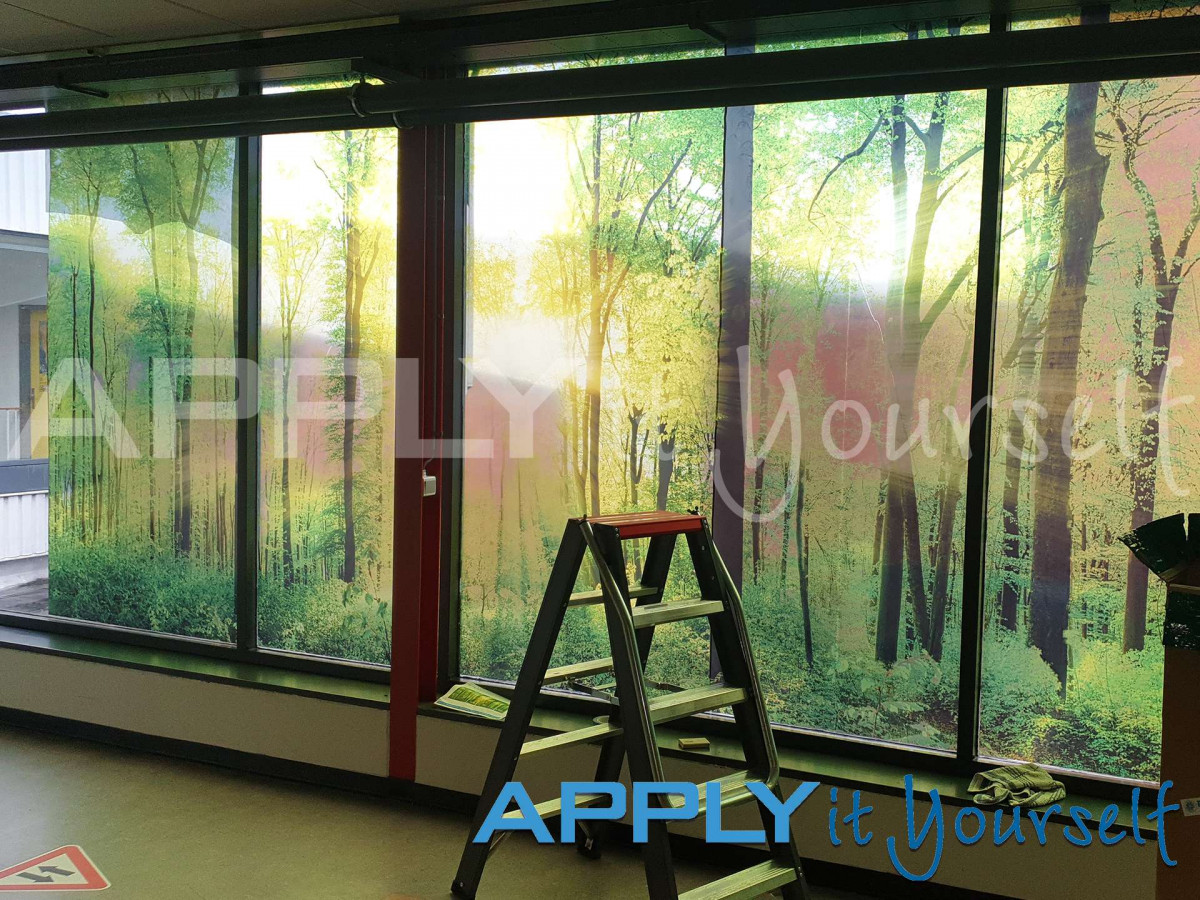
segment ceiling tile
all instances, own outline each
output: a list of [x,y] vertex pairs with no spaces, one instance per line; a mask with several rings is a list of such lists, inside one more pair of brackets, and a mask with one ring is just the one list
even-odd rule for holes
[[110,42],[111,38],[103,33],[77,26],[4,3],[0,3],[0,44],[14,53],[36,53],[98,45]]
[[373,8],[374,0],[368,5],[352,0],[239,0],[178,0],[176,1],[202,13],[236,22],[244,28],[262,29],[345,21],[370,17],[376,13]]
[[239,29],[239,25],[228,20],[223,20],[165,0],[6,0],[9,4],[93,31],[108,35],[120,42],[130,42],[168,39],[226,32]]

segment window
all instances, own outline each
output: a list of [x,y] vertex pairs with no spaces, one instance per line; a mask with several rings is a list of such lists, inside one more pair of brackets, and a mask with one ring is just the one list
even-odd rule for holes
[[[489,458],[464,460],[462,495],[461,659],[464,673],[500,679],[515,679],[567,515],[625,510],[712,508],[708,458],[715,418],[722,118],[720,109],[475,125],[473,129],[468,278],[470,383],[465,398],[465,437],[493,440],[498,450]],[[650,677],[676,683],[707,682],[707,631],[687,622],[663,628]],[[600,607],[572,609],[557,650],[564,659],[607,656],[607,633]],[[532,440],[512,431],[505,401],[514,391],[535,405]],[[690,566],[681,541],[667,594],[685,589]],[[642,547],[628,552],[632,576],[639,575]]]
[[[249,140],[262,143],[262,172],[238,183],[239,141],[223,139],[76,148],[0,156],[5,185],[3,260],[7,277],[0,291],[0,403],[0,611],[39,617],[45,623],[91,623],[165,635],[238,645],[385,665],[390,660],[394,451],[395,261],[397,153],[394,129],[287,135]],[[239,467],[238,399],[238,203],[251,190],[261,192],[260,255],[247,261],[260,283],[258,432],[253,448],[260,463],[259,540],[257,594],[239,605],[238,496],[248,482]]]
[[174,416],[175,404],[228,402],[232,384],[204,361],[235,357],[232,233],[234,142],[215,139],[189,142],[55,150],[51,160],[50,270],[47,306],[50,524],[48,613],[52,615],[230,642],[236,630],[233,587],[234,422]]
[[394,369],[395,345],[396,138],[392,130],[365,130],[277,136],[263,138],[261,372],[261,514],[259,596],[259,640],[263,646],[384,664],[390,659],[392,523],[395,424]]
[[1031,757],[1069,767],[1148,779],[1157,777],[1161,722],[1163,589],[1116,539],[1152,519],[1194,509],[1189,496],[1195,487],[1195,355],[1200,337],[1194,306],[1196,245],[1192,235],[1200,219],[1193,149],[1200,138],[1200,111],[1194,78],[1019,89],[1011,92],[1003,280],[998,318],[996,431],[989,510],[992,561],[985,649],[982,745],[991,755]]
[[760,446],[792,389],[798,417],[746,476],[742,592],[773,719],[780,723],[944,749],[954,748],[956,732],[965,460],[953,425],[969,418],[984,103],[981,93],[949,93],[759,107],[755,110],[753,244],[748,343],[751,447]]
[[[1200,217],[1192,149],[1200,140],[1196,78],[1101,83],[1079,128],[1080,85],[1012,88],[1004,130],[999,294],[990,310],[978,309],[980,242],[985,153],[985,93],[957,92],[759,106],[738,113],[753,135],[752,155],[736,142],[717,155],[723,125],[715,112],[476,125],[470,159],[467,308],[471,323],[465,436],[509,440],[509,420],[488,379],[506,375],[521,393],[541,389],[531,458],[506,453],[464,463],[460,654],[466,675],[511,680],[517,672],[565,516],[582,512],[714,506],[713,452],[742,435],[711,413],[719,385],[738,376],[716,371],[718,342],[744,344],[749,404],[741,541],[741,585],[772,719],[779,725],[962,755],[958,717],[970,664],[960,658],[964,603],[983,611],[979,757],[1030,760],[1088,773],[1153,781],[1159,765],[1163,590],[1120,544],[1119,536],[1153,518],[1186,511],[1194,474],[1196,378],[1188,365],[1200,327],[1190,303]],[[746,299],[718,290],[719,248],[693,255],[690,209],[710,224],[741,202],[719,189],[752,171],[750,286]],[[702,628],[665,634],[651,658],[650,679],[686,686],[706,678],[707,636]],[[601,415],[589,424],[588,360],[591,283],[627,267],[594,371]],[[990,484],[977,502],[987,520],[968,520],[967,472],[986,461],[966,452],[971,416],[991,416]],[[604,655],[603,620],[576,609],[558,646],[562,662]],[[980,320],[995,328],[991,405],[971,395]],[[976,597],[965,594],[966,537],[986,529],[985,581]],[[589,267],[594,222],[605,241],[639,234],[646,187],[659,187],[636,243],[615,243]],[[745,303],[745,334],[721,333],[721,302]],[[653,450],[665,422],[680,429],[674,454]],[[682,286],[660,249],[691,260]],[[772,447],[762,443],[782,409],[785,418]],[[599,184],[600,212],[586,201]]]

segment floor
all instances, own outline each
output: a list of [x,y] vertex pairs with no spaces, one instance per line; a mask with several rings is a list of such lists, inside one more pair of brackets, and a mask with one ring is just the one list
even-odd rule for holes
[[48,580],[41,579],[32,582],[0,588],[0,610],[37,615],[48,615]]
[[[450,900],[449,889],[468,826],[464,817],[349,794],[15,729],[0,729],[0,870],[69,844],[80,845],[112,885],[102,896],[117,900]],[[591,900],[627,900],[646,896],[640,860],[632,851],[615,849],[598,862],[585,860],[566,847],[542,847],[522,836],[505,842],[490,862],[479,900],[528,900],[575,897]],[[692,888],[726,873],[683,865],[678,872],[681,888]],[[852,900],[850,895],[816,892],[813,900]],[[13,897],[68,897],[63,892],[13,893]]]

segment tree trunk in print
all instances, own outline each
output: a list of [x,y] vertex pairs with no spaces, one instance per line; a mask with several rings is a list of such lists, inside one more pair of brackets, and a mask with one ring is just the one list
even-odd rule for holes
[[71,267],[71,291],[72,313],[71,318],[72,340],[72,366],[73,374],[71,390],[71,427],[72,431],[69,484],[70,498],[70,515],[69,532],[75,532],[78,526],[78,479],[77,458],[78,428],[77,424],[78,414],[78,382],[81,374],[79,369],[78,332],[78,281],[79,271],[77,267]]
[[[192,429],[190,418],[184,417],[178,420],[179,445],[178,449],[179,459],[177,547],[179,554],[186,556],[191,554],[193,542]],[[191,347],[193,340],[199,293],[199,264],[194,225],[188,224],[185,235],[189,280],[187,306],[185,310],[181,338],[185,342],[186,356],[192,356]],[[181,376],[179,386],[180,402],[185,405],[190,404],[194,391],[192,375]],[[198,224],[198,209],[191,222]]]
[[[149,196],[147,181],[141,165],[141,159],[137,145],[132,145],[129,149],[131,164],[138,195],[147,218],[148,227],[146,231],[149,247],[149,258],[153,289],[153,308],[162,332],[163,351],[173,383],[173,355],[170,323],[163,306],[162,288],[158,257],[157,228],[155,207]],[[150,473],[151,496],[149,500],[149,532],[151,543],[156,545],[158,537],[158,505],[159,499],[157,454],[154,442],[156,413],[153,392],[153,372],[147,371],[147,387],[150,428],[151,454],[148,464]]]
[[346,250],[346,276],[345,293],[346,313],[344,347],[344,367],[343,402],[347,411],[342,431],[343,495],[345,529],[342,580],[348,584],[355,581],[357,574],[357,557],[354,486],[355,420],[350,412],[357,397],[358,387],[356,367],[359,350],[358,333],[362,292],[365,286],[360,284],[361,243],[356,220],[356,200],[348,199],[356,190],[348,187]]
[[802,459],[797,477],[796,488],[796,517],[797,559],[802,617],[804,629],[805,651],[807,666],[811,670],[814,663],[814,656],[809,589],[809,564],[808,541],[804,516],[805,492],[807,472],[805,464]]
[[953,553],[953,534],[961,493],[962,467],[952,462],[947,465],[946,481],[940,493],[938,528],[935,547],[936,551],[933,567],[932,608],[928,648],[931,658],[940,662],[942,658],[948,599],[950,564]]
[[[1016,576],[1021,566],[1021,536],[1019,504],[1024,453],[1018,453],[1025,447],[1025,428],[1023,419],[1015,407],[1010,410],[1007,426],[1007,439],[1002,449],[1005,457],[1005,477],[1002,501],[1004,532],[1002,543],[1004,577],[1000,597],[1000,625],[1011,631],[1017,630],[1020,594]],[[1029,340],[1022,343],[1017,364],[1017,396],[1021,397],[1027,385],[1031,384],[1036,369],[1037,353],[1037,340]]]
[[587,395],[586,454],[591,515],[600,516],[599,445],[600,441],[602,356],[605,340],[605,291],[601,281],[602,262],[601,229],[601,186],[603,141],[601,116],[593,116],[589,266],[589,310],[585,382]]
[[[912,129],[923,148],[922,180],[909,243],[906,153],[909,132],[905,97],[897,95],[891,108],[889,132],[893,205],[894,253],[888,292],[884,335],[897,415],[893,442],[898,451],[908,443],[916,404],[914,393],[924,342],[938,319],[975,267],[973,253],[961,263],[924,314],[922,308],[929,249],[935,216],[943,200],[941,189],[949,174],[942,164],[949,94],[937,94],[926,130]],[[898,658],[898,632],[906,581],[916,620],[918,641],[927,652],[932,648],[933,629],[921,547],[922,535],[911,450],[904,450],[888,466],[881,554],[881,581],[876,640],[876,659],[893,664]]]
[[1005,355],[1002,367],[1014,369],[1013,403],[1009,411],[1005,440],[1000,449],[1004,457],[1003,526],[999,622],[1000,626],[1011,631],[1017,630],[1023,589],[1025,560],[1019,507],[1026,462],[1025,450],[1027,441],[1025,424],[1015,399],[1029,397],[1037,376],[1038,344],[1042,337],[1042,321],[1034,312],[1044,292],[1051,272],[1051,249],[1055,243],[1056,220],[1053,212],[1058,206],[1058,192],[1052,187],[1048,172],[1041,191],[1044,206],[1040,214],[1023,208],[1020,226],[1028,246],[1035,249],[1035,255],[1027,265],[1015,306],[1017,311],[1017,332]]
[[668,508],[669,490],[675,463],[675,453],[676,433],[674,427],[668,431],[666,423],[661,421],[658,425],[659,444],[658,449],[658,479],[656,497],[656,509],[664,511]]
[[759,584],[762,555],[761,543],[762,537],[762,524],[760,520],[762,513],[766,464],[766,460],[760,458],[755,462],[753,489],[754,493],[753,500],[751,527],[752,561],[752,578],[754,583]]
[[568,382],[565,388],[572,398],[571,447],[574,479],[578,505],[577,510],[578,514],[586,514],[588,510],[587,494],[587,442],[586,437],[587,395],[578,389],[573,382]]
[[1072,543],[1070,528],[1070,502],[1071,460],[1063,444],[1063,429],[1076,397],[1082,321],[1099,222],[1103,215],[1101,199],[1109,161],[1096,148],[1096,118],[1099,83],[1080,83],[1068,87],[1064,132],[1063,220],[1054,280],[1049,298],[1038,383],[1038,398],[1047,415],[1038,421],[1038,433],[1046,448],[1046,457],[1034,467],[1032,488],[1034,516],[1031,585],[1031,640],[1056,675],[1065,693],[1068,661],[1066,639],[1071,589]]
[[[886,476],[880,552],[880,591],[876,627],[876,659],[888,664],[897,662],[903,590],[903,498],[898,474],[893,464]],[[890,355],[898,350],[903,339],[902,316],[906,249],[908,245],[908,183],[906,160],[907,134],[904,96],[896,96],[890,112],[889,143],[893,209],[893,256],[888,288],[885,329],[886,352]]]
[[[1153,519],[1155,501],[1157,459],[1160,442],[1160,428],[1158,410],[1169,356],[1174,309],[1179,287],[1177,281],[1157,284],[1158,301],[1155,312],[1150,318],[1150,325],[1153,329],[1151,363],[1146,371],[1137,373],[1140,400],[1141,426],[1134,457],[1129,463],[1130,486],[1133,502],[1130,530],[1135,530],[1147,524]],[[1123,650],[1144,650],[1147,619],[1148,568],[1137,561],[1131,553],[1128,558],[1127,571]],[[1135,338],[1140,344],[1146,337],[1141,320],[1135,326]]]
[[[281,470],[282,516],[282,558],[284,587],[292,587],[295,582],[295,569],[292,520],[293,515],[291,481],[291,452],[289,432],[290,423],[289,406],[285,395],[281,416],[282,450]],[[283,328],[283,383],[286,392],[290,383],[292,348],[291,326],[285,317]]]
[[[631,509],[636,510],[639,502],[639,488],[644,468],[644,442],[639,445],[639,434],[644,410],[634,405],[627,414],[629,428],[628,471]],[[640,542],[634,541],[631,549],[636,580],[640,581],[642,571],[641,567]]]
[[377,248],[366,248],[359,206],[361,184],[369,175],[373,162],[373,143],[369,135],[357,137],[350,131],[342,135],[346,179],[341,185],[342,225],[344,232],[344,299],[343,384],[342,399],[346,412],[342,430],[342,498],[344,514],[343,558],[340,579],[349,584],[356,580],[358,573],[355,494],[355,452],[356,424],[353,409],[358,397],[358,362],[361,350],[361,318],[367,284],[376,260]]
[[791,538],[791,510],[788,506],[783,512],[782,521],[782,532],[780,562],[780,591],[786,595],[788,577],[789,546]]
[[97,289],[96,282],[95,233],[98,222],[100,197],[98,189],[95,196],[87,198],[89,220],[87,241],[89,290],[88,331],[88,350],[89,370],[87,374],[90,394],[90,404],[89,415],[92,421],[92,430],[90,443],[92,522],[89,538],[94,541],[99,537],[101,516],[100,481],[98,466],[98,447],[100,440],[100,422],[96,407],[96,363],[95,352]]
[[[1157,459],[1160,441],[1159,409],[1170,356],[1175,307],[1191,240],[1200,221],[1200,191],[1193,185],[1191,210],[1172,255],[1168,258],[1157,202],[1137,170],[1138,156],[1147,132],[1163,120],[1140,117],[1133,122],[1128,121],[1118,103],[1114,104],[1113,117],[1123,144],[1122,168],[1141,205],[1149,237],[1149,249],[1153,264],[1155,297],[1151,311],[1144,301],[1137,306],[1133,323],[1135,376],[1140,403],[1141,426],[1129,468],[1130,487],[1133,503],[1130,528],[1134,530],[1150,522],[1154,517]],[[1125,651],[1144,649],[1146,629],[1148,569],[1129,554],[1127,567],[1123,647]]]

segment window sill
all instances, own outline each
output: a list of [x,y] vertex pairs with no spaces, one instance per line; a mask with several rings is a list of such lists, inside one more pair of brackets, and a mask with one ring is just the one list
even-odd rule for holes
[[[946,807],[971,807],[975,805],[968,790],[971,777],[936,773],[892,764],[855,759],[833,754],[779,747],[778,752],[783,777],[790,780],[814,780],[826,785],[903,798],[905,794],[905,776],[911,774],[918,797],[936,789]],[[745,758],[739,743],[732,738],[704,733],[712,745],[708,751],[683,751],[678,748],[679,738],[698,736],[680,727],[656,727],[657,743],[664,758],[684,759],[692,762],[709,761],[716,767],[737,768],[745,765]],[[530,731],[545,735],[559,733],[593,724],[592,718],[581,713],[540,708],[535,710]],[[420,715],[499,729],[500,723],[430,704],[422,704]],[[1061,806],[1068,811],[1073,806],[1085,806],[1092,814],[1093,830],[1102,810],[1115,801],[1088,794],[1070,791]],[[1155,791],[1142,789],[1141,835],[1148,840],[1153,841],[1157,832],[1144,816],[1154,808]],[[1131,831],[1132,811],[1130,801],[1116,801],[1118,816],[1113,831]],[[1061,825],[1073,824],[1071,817],[1063,812],[1050,815],[1049,821]],[[993,807],[978,807],[990,818]],[[954,813],[948,812],[946,818],[951,824]],[[981,763],[980,770],[994,766]]]
[[355,679],[295,671],[257,663],[224,660],[180,652],[154,649],[113,642],[4,626],[0,626],[0,648],[13,649],[111,665],[203,681],[255,688],[331,701],[384,709],[389,708],[389,686]]

